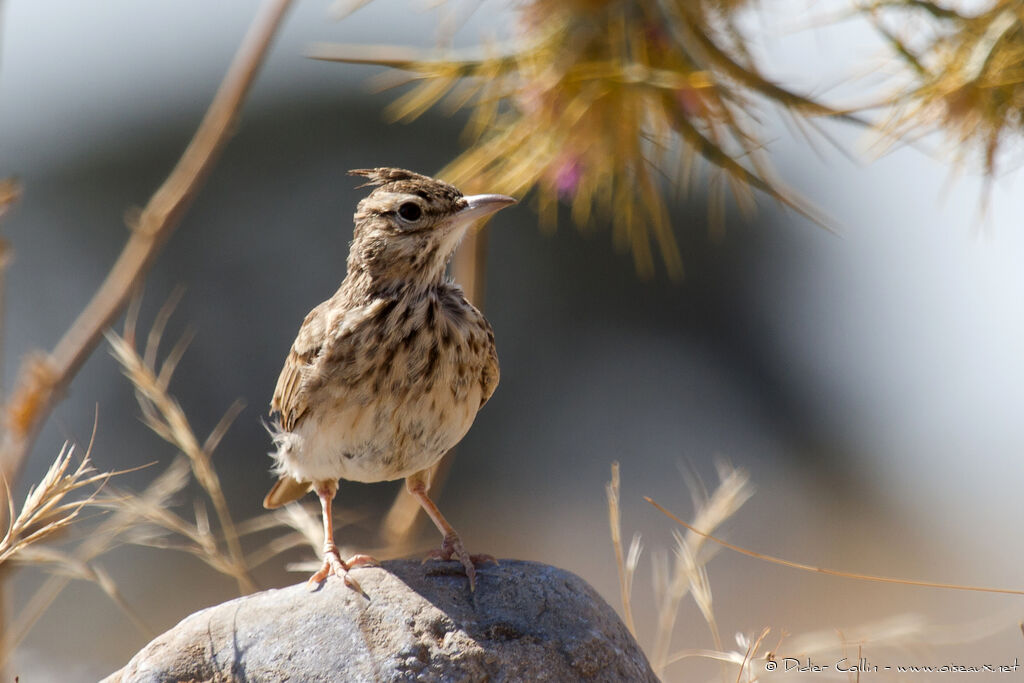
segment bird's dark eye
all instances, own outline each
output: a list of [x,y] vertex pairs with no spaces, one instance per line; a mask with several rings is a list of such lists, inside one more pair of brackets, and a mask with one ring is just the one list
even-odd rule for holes
[[422,214],[421,208],[416,203],[406,202],[401,205],[398,209],[398,215],[406,221],[413,222],[418,220]]

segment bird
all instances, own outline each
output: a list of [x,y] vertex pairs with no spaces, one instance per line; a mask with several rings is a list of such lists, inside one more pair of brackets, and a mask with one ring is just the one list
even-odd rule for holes
[[333,574],[361,592],[349,569],[377,564],[368,554],[342,559],[334,539],[332,507],[340,479],[366,483],[401,479],[443,535],[441,547],[427,558],[459,561],[465,569],[471,591],[475,590],[475,563],[494,559],[467,553],[460,537],[429,496],[431,468],[466,435],[479,411],[496,390],[500,375],[493,328],[447,273],[447,264],[470,225],[518,201],[503,194],[465,195],[450,183],[400,168],[380,167],[348,172],[367,180],[360,187],[374,188],[357,206],[345,277],[335,294],[311,310],[302,322],[279,376],[271,403],[274,473],[279,477],[263,501],[267,509],[280,507],[313,491],[320,500],[324,533],[323,564],[308,581],[319,584]]

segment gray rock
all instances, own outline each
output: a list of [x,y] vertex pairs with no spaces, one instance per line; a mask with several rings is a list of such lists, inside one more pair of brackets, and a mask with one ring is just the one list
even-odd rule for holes
[[480,566],[475,593],[470,593],[461,565],[447,562],[389,561],[380,568],[359,568],[352,572],[370,598],[366,599],[333,577],[318,589],[302,584],[243,597],[193,614],[146,646],[123,669],[107,678],[104,683],[191,681],[543,681],[657,681],[644,655],[610,606],[582,579],[566,571],[536,563],[506,560],[499,566]]

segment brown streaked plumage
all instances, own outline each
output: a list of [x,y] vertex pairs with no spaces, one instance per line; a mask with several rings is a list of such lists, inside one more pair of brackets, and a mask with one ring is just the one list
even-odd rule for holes
[[312,488],[321,500],[325,533],[324,564],[310,581],[322,581],[332,572],[358,587],[347,573],[352,566],[373,562],[364,555],[343,562],[334,543],[331,506],[339,478],[367,482],[405,478],[408,488],[445,536],[438,558],[461,560],[473,589],[476,571],[457,534],[427,495],[430,468],[467,433],[477,412],[495,391],[500,376],[493,332],[483,315],[467,301],[460,287],[446,277],[446,265],[469,225],[516,201],[502,195],[464,196],[450,184],[402,169],[378,168],[350,172],[367,178],[374,190],[358,204],[346,276],[337,293],[307,314],[284,364],[270,407],[277,416],[273,429],[276,470],[280,477],[263,502],[270,509],[298,499]]

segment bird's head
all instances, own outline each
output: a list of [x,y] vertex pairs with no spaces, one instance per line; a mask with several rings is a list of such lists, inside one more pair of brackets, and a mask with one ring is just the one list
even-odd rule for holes
[[497,194],[488,194],[465,196],[456,188],[448,183],[406,170],[394,168],[354,169],[350,174],[365,177],[369,181],[362,186],[374,186],[373,191],[358,204],[355,216],[354,236],[349,255],[348,269],[350,275],[360,274],[378,285],[430,284],[443,278],[446,264],[471,224],[517,201],[513,198]]

